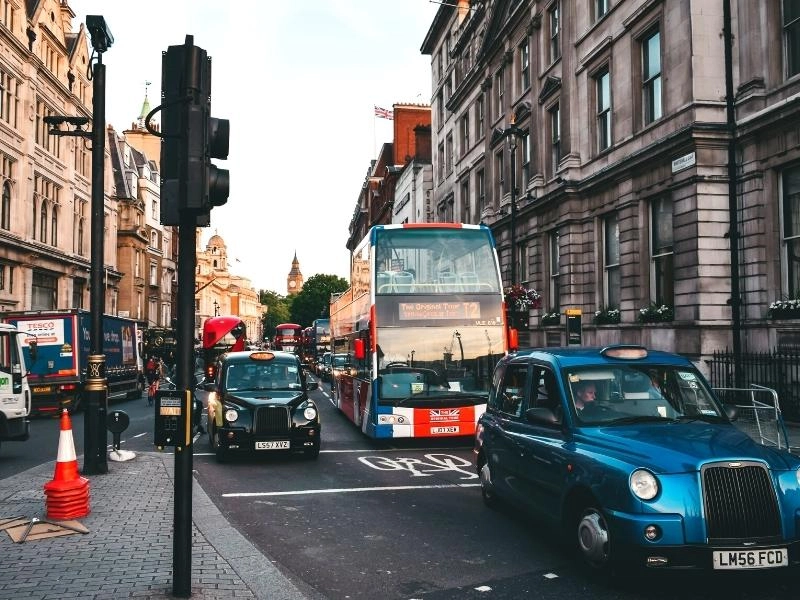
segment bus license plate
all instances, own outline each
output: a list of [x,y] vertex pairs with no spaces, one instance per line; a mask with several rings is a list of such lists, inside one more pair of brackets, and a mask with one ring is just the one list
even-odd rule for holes
[[448,426],[444,427],[431,427],[431,434],[447,434],[458,433],[460,430],[459,426]]
[[52,387],[50,386],[34,386],[32,389],[32,393],[48,393],[52,391]]
[[785,548],[773,548],[771,549],[749,550],[725,550],[713,552],[713,565],[714,569],[758,569],[782,567],[788,566],[788,550]]
[[255,450],[271,450],[286,449],[290,449],[290,443],[287,439],[282,441],[255,441]]

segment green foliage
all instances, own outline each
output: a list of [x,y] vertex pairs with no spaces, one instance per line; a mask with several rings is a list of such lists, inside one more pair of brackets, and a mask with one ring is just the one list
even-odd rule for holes
[[278,324],[290,321],[290,311],[291,299],[280,295],[272,291],[260,290],[260,303],[266,307],[266,311],[263,318],[263,329],[265,338],[271,339],[275,333],[275,328]]
[[291,322],[297,323],[304,327],[310,326],[314,319],[329,317],[330,297],[332,293],[340,293],[346,290],[349,286],[348,282],[341,277],[335,275],[317,274],[305,281],[301,291],[293,297],[290,309]]

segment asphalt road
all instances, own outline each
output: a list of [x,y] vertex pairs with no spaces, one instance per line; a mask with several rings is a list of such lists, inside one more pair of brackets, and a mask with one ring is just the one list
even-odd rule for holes
[[[381,442],[370,441],[337,411],[330,401],[326,384],[312,394],[322,410],[322,452],[317,460],[271,454],[220,465],[212,455],[205,435],[195,441],[193,466],[197,480],[233,526],[243,533],[289,577],[307,584],[325,599],[515,599],[525,597],[567,599],[709,598],[783,600],[796,596],[796,573],[735,573],[731,574],[623,573],[608,583],[582,571],[562,540],[508,506],[496,511],[484,507],[472,462],[471,441],[454,439]],[[4,444],[0,452],[0,478],[56,458],[59,419],[34,419],[32,439],[24,443]],[[131,425],[122,436],[122,448],[135,451],[153,451],[153,410],[143,398],[111,405],[110,410],[124,410],[130,416]],[[76,452],[81,455],[83,442],[83,414],[72,416]]]

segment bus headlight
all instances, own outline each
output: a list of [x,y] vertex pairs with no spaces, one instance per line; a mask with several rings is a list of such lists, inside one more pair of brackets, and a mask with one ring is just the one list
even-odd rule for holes
[[631,491],[639,498],[643,500],[651,500],[658,494],[659,488],[658,482],[655,476],[647,470],[641,469],[637,469],[631,474],[629,483]]
[[310,405],[304,409],[303,414],[304,418],[310,421],[314,420],[317,416],[317,410],[314,406]]
[[226,421],[232,423],[238,420],[239,414],[235,409],[230,408],[225,411],[224,417]]

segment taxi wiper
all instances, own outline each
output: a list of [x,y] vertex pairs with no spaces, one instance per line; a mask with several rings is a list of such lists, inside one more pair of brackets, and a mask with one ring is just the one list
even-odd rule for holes
[[698,421],[711,422],[720,422],[724,421],[723,417],[715,414],[713,415],[708,415],[700,413],[694,415],[680,415],[674,419],[675,422],[686,423],[690,423]]
[[606,424],[630,424],[652,422],[672,421],[671,419],[657,415],[637,415],[633,416],[629,416],[617,418],[610,421]]

